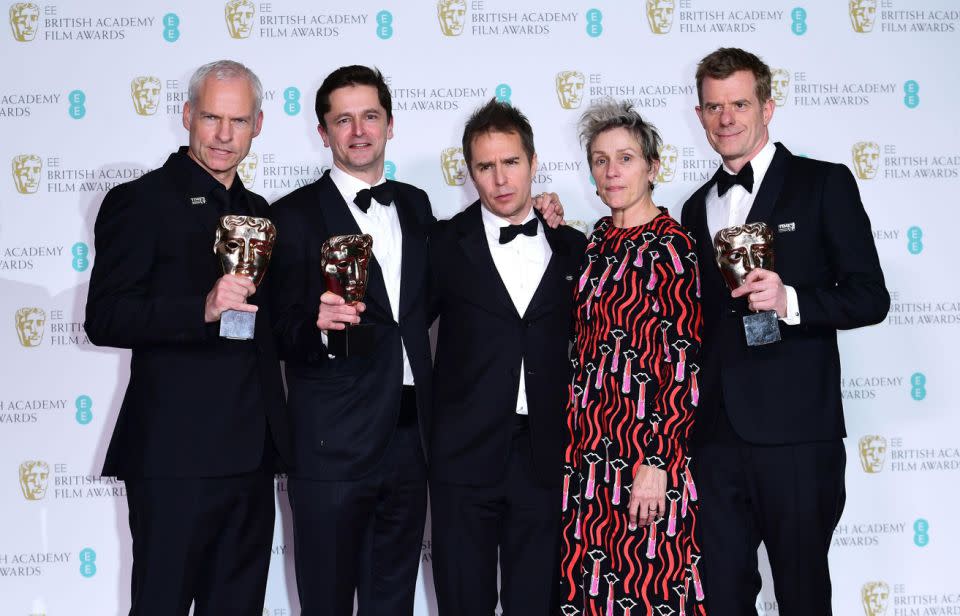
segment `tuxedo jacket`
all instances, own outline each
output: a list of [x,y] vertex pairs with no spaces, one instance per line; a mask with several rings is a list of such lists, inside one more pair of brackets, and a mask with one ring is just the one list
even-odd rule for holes
[[793,326],[779,322],[782,341],[758,347],[746,346],[741,317],[746,313],[746,300],[732,300],[717,266],[706,214],[705,197],[715,187],[715,178],[705,184],[684,204],[681,221],[697,241],[697,254],[701,274],[704,323],[702,342],[703,353],[699,381],[703,395],[697,421],[697,439],[708,436],[723,406],[736,433],[753,444],[784,444],[838,439],[845,436],[841,397],[840,363],[836,332],[881,322],[890,306],[869,220],[861,202],[856,182],[846,166],[794,156],[780,143],[757,192],[746,222],[765,222],[774,234],[775,268],[783,283],[796,289],[801,323]]
[[[204,323],[205,298],[223,272],[213,249],[219,214],[210,189],[219,184],[180,150],[160,168],[108,191],[95,222],[96,255],[91,275],[84,328],[93,344],[131,349],[130,378],[106,456],[103,475],[125,478],[162,477],[211,477],[237,474],[258,469],[265,458],[264,447],[272,447],[288,462],[292,449],[284,404],[280,366],[270,328],[269,311],[262,285],[269,285],[270,272],[249,302],[258,306],[254,341],[232,341],[219,338],[219,322]],[[267,217],[269,207],[261,197],[244,189],[235,176],[235,193],[248,212]],[[272,441],[266,437],[268,422]],[[266,459],[276,460],[269,450]]]
[[519,314],[499,274],[490,251],[478,201],[448,221],[438,222],[431,239],[431,264],[433,308],[440,315],[434,371],[434,411],[431,450],[430,480],[467,485],[490,485],[502,479],[510,452],[522,359],[524,366],[533,460],[538,482],[546,486],[559,485],[562,477],[562,449],[565,406],[571,373],[568,352],[573,294],[587,241],[582,233],[564,225],[554,230],[541,224],[553,254],[525,313]]
[[403,376],[402,343],[406,350],[416,384],[418,423],[425,454],[428,450],[431,400],[431,364],[427,314],[428,295],[427,250],[428,231],[433,219],[427,193],[409,184],[395,182],[395,206],[402,231],[402,250],[399,322],[393,317],[380,264],[371,256],[368,268],[368,281],[361,321],[374,327],[375,349],[368,357],[330,357],[316,325],[320,296],[327,290],[321,266],[321,247],[331,236],[362,233],[328,172],[317,181],[300,188],[274,203],[270,214],[279,231],[272,258],[274,329],[285,365],[288,399],[294,432],[295,476],[310,479],[348,480],[361,478],[376,468],[398,424]]

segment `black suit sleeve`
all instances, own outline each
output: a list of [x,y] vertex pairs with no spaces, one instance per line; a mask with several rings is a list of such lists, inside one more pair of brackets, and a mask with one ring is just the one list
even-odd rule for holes
[[862,204],[855,179],[847,167],[837,164],[829,166],[821,199],[823,227],[821,234],[826,244],[818,248],[826,251],[833,270],[835,285],[827,287],[796,287],[801,322],[803,326],[822,326],[837,329],[850,329],[880,322],[886,316],[890,303],[871,230],[870,222]]
[[120,185],[109,191],[102,204],[95,225],[95,259],[92,271],[86,308],[85,331],[95,345],[128,348],[141,345],[202,341],[208,337],[208,330],[204,322],[204,295],[169,296],[156,294],[151,288],[151,275],[163,226],[151,201],[131,185]]

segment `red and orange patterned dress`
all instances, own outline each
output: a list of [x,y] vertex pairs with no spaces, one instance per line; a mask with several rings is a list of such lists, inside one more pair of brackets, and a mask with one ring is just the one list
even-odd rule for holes
[[[690,469],[687,442],[699,396],[697,380],[701,322],[699,272],[692,238],[665,211],[648,223],[630,228],[616,228],[608,216],[598,221],[586,251],[584,269],[575,290],[575,334],[572,363],[574,368],[567,411],[568,442],[565,453],[561,562],[561,613],[565,616],[703,616],[705,611],[698,567],[700,552],[694,533],[697,510],[697,492]],[[634,469],[644,463],[667,471],[666,516],[632,531],[628,527],[628,506]]]

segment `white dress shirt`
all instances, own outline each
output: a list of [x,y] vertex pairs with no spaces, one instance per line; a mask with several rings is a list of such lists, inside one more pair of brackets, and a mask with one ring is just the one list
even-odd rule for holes
[[[714,188],[708,191],[706,198],[707,225],[712,239],[721,228],[744,225],[776,150],[772,141],[769,140],[750,162],[754,175],[753,192],[748,192],[742,185],[734,184],[722,197],[718,196],[718,191]],[[796,325],[800,323],[800,318],[797,295],[793,287],[784,284],[787,297],[787,316],[780,319],[787,325]],[[732,175],[737,175],[724,162],[723,169]]]
[[[539,285],[552,253],[548,242],[545,237],[542,223],[537,219],[537,235],[532,237],[521,234],[507,244],[499,244],[500,228],[510,226],[510,222],[492,213],[481,205],[481,214],[487,241],[496,268],[519,314],[524,315]],[[520,377],[516,410],[517,414],[528,415],[528,408],[525,384],[525,366],[522,358],[520,369]],[[523,223],[535,218],[532,207]]]
[[[331,178],[347,205],[348,209],[362,232],[373,237],[372,251],[382,272],[392,316],[399,323],[399,313],[402,255],[402,231],[395,205],[383,205],[372,198],[366,214],[353,201],[360,190],[384,183],[385,179],[382,175],[375,184],[371,185],[346,173],[337,167],[333,167],[330,172]],[[403,385],[414,385],[414,378],[405,347],[401,339],[403,363]]]

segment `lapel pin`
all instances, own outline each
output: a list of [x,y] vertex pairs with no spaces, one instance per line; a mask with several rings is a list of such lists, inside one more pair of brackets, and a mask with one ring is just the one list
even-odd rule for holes
[[191,197],[190,200],[192,205],[202,205],[206,203],[206,198],[202,196],[198,196],[200,197]]
[[778,228],[778,232],[791,232],[795,231],[795,225],[794,221],[789,223],[783,223],[779,224]]

